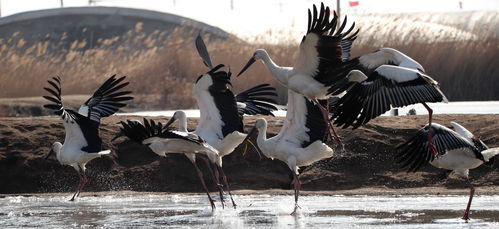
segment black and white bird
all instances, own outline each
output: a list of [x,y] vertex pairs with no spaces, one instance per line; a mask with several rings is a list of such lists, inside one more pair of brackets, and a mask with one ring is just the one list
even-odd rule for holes
[[261,59],[274,78],[284,86],[304,96],[312,101],[329,98],[328,89],[338,80],[333,73],[336,73],[336,67],[341,65],[344,61],[349,58],[349,52],[351,44],[356,38],[358,31],[351,33],[355,27],[355,22],[348,30],[343,31],[346,25],[347,20],[345,19],[340,27],[336,30],[338,17],[335,13],[330,21],[330,9],[322,4],[318,16],[317,7],[313,4],[313,15],[309,8],[308,13],[308,26],[307,33],[303,38],[299,48],[299,54],[295,62],[293,67],[283,67],[276,65],[265,50],[261,49],[256,50],[248,62],[243,68],[238,75],[240,75],[248,69],[256,60]]
[[134,99],[129,95],[131,91],[119,91],[130,83],[124,82],[125,76],[118,78],[112,76],[104,82],[84,104],[80,107],[78,112],[64,108],[61,96],[61,79],[57,76],[47,82],[52,86],[43,88],[52,95],[43,97],[53,103],[44,105],[44,107],[50,109],[62,119],[66,134],[64,143],[57,142],[53,143],[51,152],[45,157],[48,158],[54,151],[58,160],[61,164],[72,166],[78,173],[80,180],[71,201],[75,199],[88,181],[85,171],[85,165],[93,159],[111,153],[110,149],[102,151],[102,141],[99,135],[100,118],[112,115],[121,108],[127,106],[124,102]]
[[[248,135],[248,139],[258,131],[257,144],[263,154],[267,157],[273,159],[275,158],[287,164],[293,174],[293,179],[292,184],[294,185],[295,207],[291,214],[294,215],[298,207],[298,199],[301,183],[299,180],[299,166],[306,166],[323,159],[330,158],[333,154],[333,150],[324,143],[328,133],[326,129],[327,125],[327,121],[322,114],[321,109],[303,96],[291,90],[288,90],[288,109],[284,123],[279,133],[275,136],[267,139],[266,135],[267,127],[267,121],[262,118],[257,119],[254,127]],[[326,102],[319,100],[320,104]]]
[[214,148],[207,144],[205,140],[199,136],[192,133],[171,130],[170,126],[175,119],[171,119],[167,124],[157,123],[152,120],[148,120],[144,118],[144,124],[136,121],[128,120],[125,122],[120,122],[122,126],[121,131],[126,136],[132,141],[141,144],[146,145],[155,153],[160,156],[164,157],[168,154],[173,153],[182,153],[189,159],[196,169],[197,174],[208,197],[212,210],[215,209],[215,204],[210,194],[203,177],[203,174],[196,163],[196,156],[202,155],[207,157],[211,164],[219,164],[218,151]]
[[[269,115],[273,116],[272,111],[277,110],[275,98],[277,95],[274,88],[267,84],[261,84],[235,95],[229,87],[231,85],[231,73],[219,70],[225,66],[221,64],[213,67],[210,56],[200,35],[196,40],[196,46],[203,61],[211,70],[197,78],[193,88],[194,93],[200,112],[200,116],[199,121],[194,133],[200,136],[219,152],[220,162],[224,156],[228,155],[233,152],[236,147],[242,143],[246,136],[244,130],[243,117],[245,114],[250,115]],[[225,175],[220,164],[220,170],[225,186],[228,188],[234,208],[236,205],[230,193],[230,189]]]
[[[317,7],[313,4],[313,13],[308,9],[308,24],[307,33],[303,38],[299,47],[299,54],[296,59],[293,67],[282,67],[277,65],[270,57],[266,50],[260,49],[256,50],[246,65],[243,67],[238,76],[244,72],[257,60],[261,59],[271,74],[271,76],[284,86],[304,96],[317,104],[317,100],[322,100],[331,97],[331,88],[335,86],[337,81],[341,80],[345,76],[340,74],[338,69],[350,56],[350,49],[353,42],[357,37],[359,30],[352,32],[356,26],[354,22],[348,30],[344,31],[347,21],[346,17],[340,27],[336,29],[338,18],[336,12],[330,21],[330,9],[321,3],[320,13],[317,12]],[[358,82],[366,78],[354,78],[359,75],[353,75],[348,79],[353,82]],[[322,107],[324,116],[328,117],[328,112],[326,108]],[[331,127],[334,136],[339,143],[339,138]]]
[[[430,164],[435,167],[450,170],[466,179],[466,181],[470,188],[470,197],[464,214],[463,219],[469,221],[469,213],[472,200],[475,190],[468,177],[469,169],[473,169],[484,163],[490,165],[494,163],[494,156],[499,155],[499,147],[489,149],[483,142],[464,127],[455,122],[451,122],[454,131],[435,122],[432,126],[427,125],[418,131],[414,137],[396,148],[399,152],[396,156],[397,163],[401,164],[401,168],[407,168],[409,172],[414,172],[426,164]],[[427,140],[431,127],[433,135],[433,142],[439,157],[435,157],[430,151]]]
[[[330,91],[333,95],[344,92],[347,88],[347,92],[331,106],[332,114],[331,119],[335,119],[334,124],[346,128],[350,126],[355,129],[390,110],[392,108],[405,106],[420,103],[428,110],[429,116],[429,124],[431,127],[432,121],[432,116],[433,110],[425,103],[442,102],[448,102],[447,98],[439,88],[439,84],[433,79],[425,73],[423,68],[419,63],[397,50],[389,48],[384,48],[375,52],[361,56],[345,62],[341,69],[342,74],[348,72],[347,77],[337,83]],[[431,131],[428,135],[428,142],[433,155],[437,154],[431,142],[432,136]],[[352,82],[346,79],[351,77],[360,79],[365,78],[360,82]]]

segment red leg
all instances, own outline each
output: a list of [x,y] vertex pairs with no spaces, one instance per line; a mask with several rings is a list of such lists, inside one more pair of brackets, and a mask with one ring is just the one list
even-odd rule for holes
[[296,210],[301,207],[298,205],[298,201],[299,193],[301,186],[301,182],[299,181],[299,177],[297,176],[295,172],[293,172],[294,176],[292,183],[294,186],[295,204],[295,206],[293,212],[292,211],[291,215],[296,215]]
[[323,117],[328,126],[327,128],[332,139],[333,140],[334,140],[344,148],[344,146],[340,138],[337,134],[329,120],[329,110],[317,102],[317,104],[321,110],[322,112]]
[[207,166],[210,171],[211,176],[214,183],[215,183],[216,187],[219,192],[220,198],[221,203],[223,208],[225,207],[225,202],[223,196],[223,190],[219,181],[220,181],[219,174],[216,168],[214,172],[213,168],[210,166],[212,165],[208,160],[207,158],[203,157],[201,157],[205,162]]
[[462,219],[464,219],[466,222],[467,223],[470,218],[469,217],[470,209],[471,205],[475,190],[473,186],[467,177],[467,181],[470,187],[470,194],[468,203],[464,213],[464,215]]
[[[84,186],[88,183],[88,179],[84,170],[81,171],[83,171],[82,182],[77,194],[76,195],[78,198],[82,189],[83,191]],[[81,167],[80,168],[81,170]]]
[[211,206],[213,211],[216,207],[215,206],[214,200],[211,197],[208,190],[203,178],[203,174],[202,173],[194,161],[193,164],[195,167],[199,178],[207,195]]
[[432,140],[432,135],[433,135],[431,126],[432,124],[432,117],[433,111],[426,103],[422,103],[425,108],[427,109],[429,116],[429,122],[428,127],[429,125],[428,136],[428,146],[433,155],[436,157],[438,156],[438,153]]
[[76,190],[74,194],[70,200],[70,201],[74,201],[74,200],[77,195],[78,194],[83,182],[83,178],[80,176],[79,182],[76,188]]
[[223,179],[224,184],[227,188],[227,190],[231,199],[234,209],[236,209],[237,205],[236,205],[234,200],[233,199],[230,189],[227,178],[222,168],[217,166],[217,167],[220,171],[220,173]]

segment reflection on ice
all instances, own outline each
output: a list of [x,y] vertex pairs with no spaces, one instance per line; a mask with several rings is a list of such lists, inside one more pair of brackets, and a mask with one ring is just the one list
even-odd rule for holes
[[381,228],[412,228],[431,227],[450,228],[471,227],[490,228],[499,227],[499,195],[485,196],[476,196],[472,206],[472,219],[468,225],[460,219],[467,201],[467,196],[435,196],[431,195],[415,196],[378,196],[356,195],[352,196],[334,195],[304,195],[300,197],[301,208],[297,216],[288,215],[293,209],[293,198],[289,195],[234,195],[239,207],[235,210],[230,207],[222,209],[217,201],[217,209],[212,212],[203,194],[135,194],[125,195],[85,196],[71,203],[66,196],[34,196],[30,197],[16,196],[0,198],[0,223],[3,228],[34,227],[42,225],[46,227],[143,227],[169,225],[179,227],[202,228],[257,228],[261,227],[328,228],[332,226],[340,228],[360,227]]

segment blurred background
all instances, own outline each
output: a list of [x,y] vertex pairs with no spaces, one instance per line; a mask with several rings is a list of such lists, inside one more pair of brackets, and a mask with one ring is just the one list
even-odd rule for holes
[[[215,64],[224,63],[236,74],[250,57],[256,48],[265,48],[277,64],[291,67],[306,29],[307,19],[307,9],[322,1],[302,0],[287,1],[281,0],[213,0],[209,1],[179,0],[0,0],[0,116],[21,115],[26,112],[32,115],[46,114],[40,105],[44,102],[40,96],[44,94],[43,87],[50,77],[58,75],[63,79],[63,92],[65,103],[76,106],[104,80],[114,74],[128,76],[136,99],[127,109],[132,110],[146,109],[151,110],[196,108],[192,92],[192,84],[199,75],[207,71],[196,51],[193,40],[198,33],[202,33]],[[348,15],[347,23],[355,22],[360,31],[352,49],[353,56],[364,54],[383,47],[391,47],[400,50],[422,64],[429,75],[440,82],[443,91],[451,101],[472,101],[499,100],[499,0],[421,0],[415,1],[379,0],[335,1],[324,1],[333,10],[338,10],[341,17]],[[275,84],[262,64],[256,64],[243,77],[233,78],[234,91],[239,91],[262,82]],[[286,103],[285,90],[279,87],[280,103]]]

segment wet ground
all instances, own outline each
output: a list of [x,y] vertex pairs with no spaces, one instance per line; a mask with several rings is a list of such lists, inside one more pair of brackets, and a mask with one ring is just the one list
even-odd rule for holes
[[455,228],[499,228],[499,195],[485,195],[477,196],[473,199],[471,221],[467,224],[461,219],[468,197],[460,195],[439,196],[433,195],[390,195],[378,196],[356,195],[351,196],[337,195],[305,195],[300,197],[301,208],[297,216],[290,216],[293,206],[293,197],[289,195],[269,195],[265,194],[245,195],[234,195],[239,208],[235,210],[230,207],[222,209],[218,200],[216,210],[212,213],[205,195],[197,194],[157,194],[89,196],[85,194],[74,202],[69,202],[69,195],[15,196],[0,197],[0,224],[3,228],[36,227],[40,226],[57,228],[70,226],[77,227],[138,227],[167,226],[197,228],[267,228],[271,227],[314,228],[350,228],[354,227],[369,228],[420,228],[424,227]]

